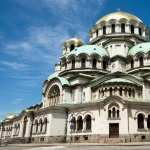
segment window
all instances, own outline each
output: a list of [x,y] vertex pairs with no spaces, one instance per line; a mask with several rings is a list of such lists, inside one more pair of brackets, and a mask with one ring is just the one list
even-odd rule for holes
[[112,24],[111,27],[111,32],[114,33],[115,33],[115,24]]
[[110,96],[112,96],[112,88],[110,88],[109,93],[110,91]]
[[85,68],[85,64],[86,60],[87,59],[83,58],[81,60],[81,68]]
[[111,118],[111,110],[108,110],[108,118]]
[[35,133],[39,132],[38,131],[38,121],[36,119],[35,124]]
[[107,34],[106,33],[106,26],[103,26],[103,35]]
[[125,24],[123,22],[121,25],[121,33],[125,33]]
[[92,68],[96,68],[97,66],[97,60],[94,58],[92,62]]
[[112,117],[115,118],[116,116],[116,111],[115,107],[113,107],[112,112]]
[[39,124],[39,132],[41,133],[43,128],[43,124],[42,119],[40,119]]
[[119,105],[115,103],[113,103],[109,105],[108,110],[108,118],[111,119],[119,119],[120,116],[119,111]]
[[48,124],[47,118],[45,118],[43,123],[43,127],[42,132],[45,133],[47,132],[47,122]]
[[52,86],[49,92],[48,99],[49,97],[49,105],[55,105],[59,103],[60,95],[60,90],[58,86],[57,85],[53,85],[55,86]]
[[73,117],[70,122],[70,129],[73,131],[75,131],[76,127],[76,121],[75,117]]
[[131,34],[134,34],[134,26],[132,25],[130,26],[131,30]]
[[106,60],[103,60],[102,65],[102,67],[105,71],[107,68],[108,64]]
[[98,28],[96,31],[96,37],[98,37]]
[[119,91],[119,95],[122,96],[122,88],[120,88]]
[[150,115],[148,115],[147,122],[147,128],[150,129]]
[[71,52],[75,47],[74,44],[71,44],[70,49]]
[[86,129],[87,130],[91,130],[91,117],[92,116],[88,115],[85,117]]
[[139,67],[143,67],[143,57],[141,55],[139,58]]
[[138,129],[144,129],[144,115],[143,114],[139,114],[137,118]]
[[77,130],[80,131],[83,129],[83,121],[81,116],[79,116],[77,120]]
[[134,61],[135,60],[131,59],[131,69],[135,68],[134,67]]
[[73,59],[71,63],[72,63],[72,69],[75,69],[75,59]]
[[141,37],[142,33],[142,30],[139,26],[139,34]]
[[128,92],[129,97],[131,97],[132,92],[131,87]]

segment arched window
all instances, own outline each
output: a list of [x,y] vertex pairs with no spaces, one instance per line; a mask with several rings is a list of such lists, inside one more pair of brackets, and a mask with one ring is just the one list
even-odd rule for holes
[[125,33],[125,24],[123,22],[121,25],[121,33]]
[[73,131],[75,131],[76,127],[76,121],[75,117],[73,117],[70,122],[70,129]]
[[35,133],[39,132],[38,131],[38,121],[36,119],[35,124]]
[[131,30],[131,34],[134,34],[134,25],[132,25],[130,26]]
[[108,63],[106,60],[103,60],[102,65],[102,67],[105,71],[107,69]]
[[117,117],[118,119],[120,115],[119,114],[119,110],[117,110]]
[[119,105],[115,103],[113,103],[109,105],[108,110],[108,118],[111,119],[119,119],[120,116],[119,111]]
[[43,126],[42,133],[46,133],[47,131],[47,122],[48,124],[47,118],[45,118],[43,124]]
[[119,91],[119,95],[122,96],[122,88],[120,87]]
[[71,64],[72,62],[72,69],[75,69],[75,59],[72,59]]
[[112,24],[111,27],[111,32],[114,33],[115,33],[115,24]]
[[50,101],[49,105],[50,104],[51,105],[55,105],[59,104],[60,94],[60,90],[58,86],[57,85],[53,85],[55,86],[52,86],[49,92],[49,96],[48,97]]
[[150,115],[148,115],[147,122],[147,128],[150,129]]
[[92,68],[96,68],[97,66],[97,59],[94,58],[92,62]]
[[138,114],[137,120],[138,128],[139,129],[144,129],[144,115],[142,114]]
[[139,66],[142,67],[143,67],[143,57],[141,55],[139,58]]
[[129,98],[130,96],[131,98],[132,92],[131,87],[128,91]]
[[39,124],[39,132],[41,133],[43,128],[43,124],[42,119],[40,119]]
[[77,130],[80,131],[83,129],[83,121],[81,116],[79,116],[77,120]]
[[134,61],[135,60],[131,59],[131,69],[135,68],[134,67]]
[[81,60],[81,68],[85,68],[86,66],[86,60],[87,59],[83,58]]
[[139,27],[138,31],[139,29],[139,34],[141,37],[142,33],[142,29]]
[[110,95],[111,97],[112,95],[112,88],[109,89]]
[[108,118],[111,118],[111,110],[108,110]]
[[103,35],[107,34],[106,33],[106,26],[103,26]]
[[86,129],[87,130],[91,130],[91,117],[92,116],[88,115],[85,117]]
[[75,47],[74,44],[71,44],[70,49],[71,52]]
[[112,112],[112,117],[115,118],[116,118],[116,111],[115,107],[113,107]]

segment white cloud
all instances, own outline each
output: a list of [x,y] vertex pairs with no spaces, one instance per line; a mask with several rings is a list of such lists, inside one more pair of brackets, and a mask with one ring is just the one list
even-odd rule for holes
[[1,64],[2,65],[9,69],[17,70],[18,71],[27,70],[28,69],[28,65],[21,63],[14,62],[8,61],[2,61]]

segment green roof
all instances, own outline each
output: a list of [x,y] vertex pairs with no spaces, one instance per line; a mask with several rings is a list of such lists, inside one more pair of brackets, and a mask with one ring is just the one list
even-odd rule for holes
[[81,54],[86,54],[90,56],[96,54],[102,57],[104,56],[108,56],[108,52],[102,47],[95,45],[85,45],[78,47],[73,50],[68,54],[67,53],[66,57],[75,56],[77,56]]
[[137,54],[138,53],[146,53],[150,52],[150,42],[144,42],[146,43],[141,43],[137,45],[134,46],[129,50],[128,55],[132,55],[132,56]]
[[65,78],[64,77],[60,77],[58,76],[59,74],[60,73],[56,72],[52,74],[48,77],[48,79],[49,81],[54,79],[58,79],[62,85],[68,85],[69,86],[70,85],[69,81]]

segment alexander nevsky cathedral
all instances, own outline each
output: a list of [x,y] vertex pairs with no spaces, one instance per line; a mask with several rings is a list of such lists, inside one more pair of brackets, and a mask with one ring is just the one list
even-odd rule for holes
[[55,66],[55,72],[52,74],[44,81],[42,93],[42,103],[23,110],[20,114],[7,116],[0,124],[0,138],[1,140],[5,139],[11,143],[21,143],[30,142],[37,143],[68,142],[78,143],[81,142],[93,142],[103,143],[112,142],[125,142],[150,141],[150,53],[149,30],[142,20],[131,14],[119,11],[117,12],[111,13],[99,19],[90,31],[90,36],[88,44],[86,44],[79,38],[72,38],[67,40],[63,43],[62,54],[59,61]]

